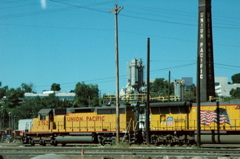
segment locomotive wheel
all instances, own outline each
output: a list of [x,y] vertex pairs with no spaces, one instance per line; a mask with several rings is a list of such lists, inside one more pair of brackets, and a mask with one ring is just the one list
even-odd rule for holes
[[101,145],[104,146],[106,144],[104,138],[101,142]]
[[53,145],[56,146],[58,145],[58,142],[55,140],[53,140]]
[[22,138],[22,143],[25,144],[29,143],[28,142],[28,139],[25,137]]
[[45,140],[41,140],[40,143],[40,145],[45,146],[46,146],[46,144]]
[[57,141],[54,139],[51,140],[51,145],[56,146],[58,145]]
[[155,139],[154,144],[155,146],[159,146],[160,145],[158,141],[156,140]]
[[34,146],[35,145],[34,140],[31,140],[30,142],[31,146]]

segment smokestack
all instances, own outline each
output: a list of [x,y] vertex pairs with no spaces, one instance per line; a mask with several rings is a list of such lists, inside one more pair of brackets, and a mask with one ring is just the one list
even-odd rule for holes
[[197,53],[199,58],[198,67],[197,71],[199,71],[197,77],[198,75],[197,80],[199,80],[200,86],[200,101],[203,102],[209,101],[210,97],[215,97],[215,88],[214,71],[214,67],[213,48],[212,27],[211,3],[211,0],[199,0],[199,5],[198,26],[198,49]]

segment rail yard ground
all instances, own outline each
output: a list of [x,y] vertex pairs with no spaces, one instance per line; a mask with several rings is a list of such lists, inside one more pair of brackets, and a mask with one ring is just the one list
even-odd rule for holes
[[123,148],[115,148],[118,146],[109,146],[105,147],[101,146],[97,147],[83,147],[81,144],[77,147],[64,147],[60,146],[56,147],[48,145],[43,147],[43,146],[26,147],[19,143],[0,143],[0,154],[3,159],[132,159],[130,158],[137,159],[197,159],[240,159],[240,155],[239,148],[229,149],[212,149],[214,148],[208,149],[206,148],[202,149],[185,147],[151,147],[143,146]]

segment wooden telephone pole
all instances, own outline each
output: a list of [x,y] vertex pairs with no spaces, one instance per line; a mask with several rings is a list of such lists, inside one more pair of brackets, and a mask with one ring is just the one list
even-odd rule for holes
[[119,136],[120,129],[119,122],[120,121],[119,118],[119,105],[120,107],[119,100],[119,57],[118,53],[119,55],[118,44],[118,16],[119,12],[124,8],[122,7],[118,7],[118,5],[116,4],[114,9],[110,10],[110,12],[114,13],[115,17],[115,46],[116,58],[115,56],[116,60],[116,144],[119,144],[120,137]]

